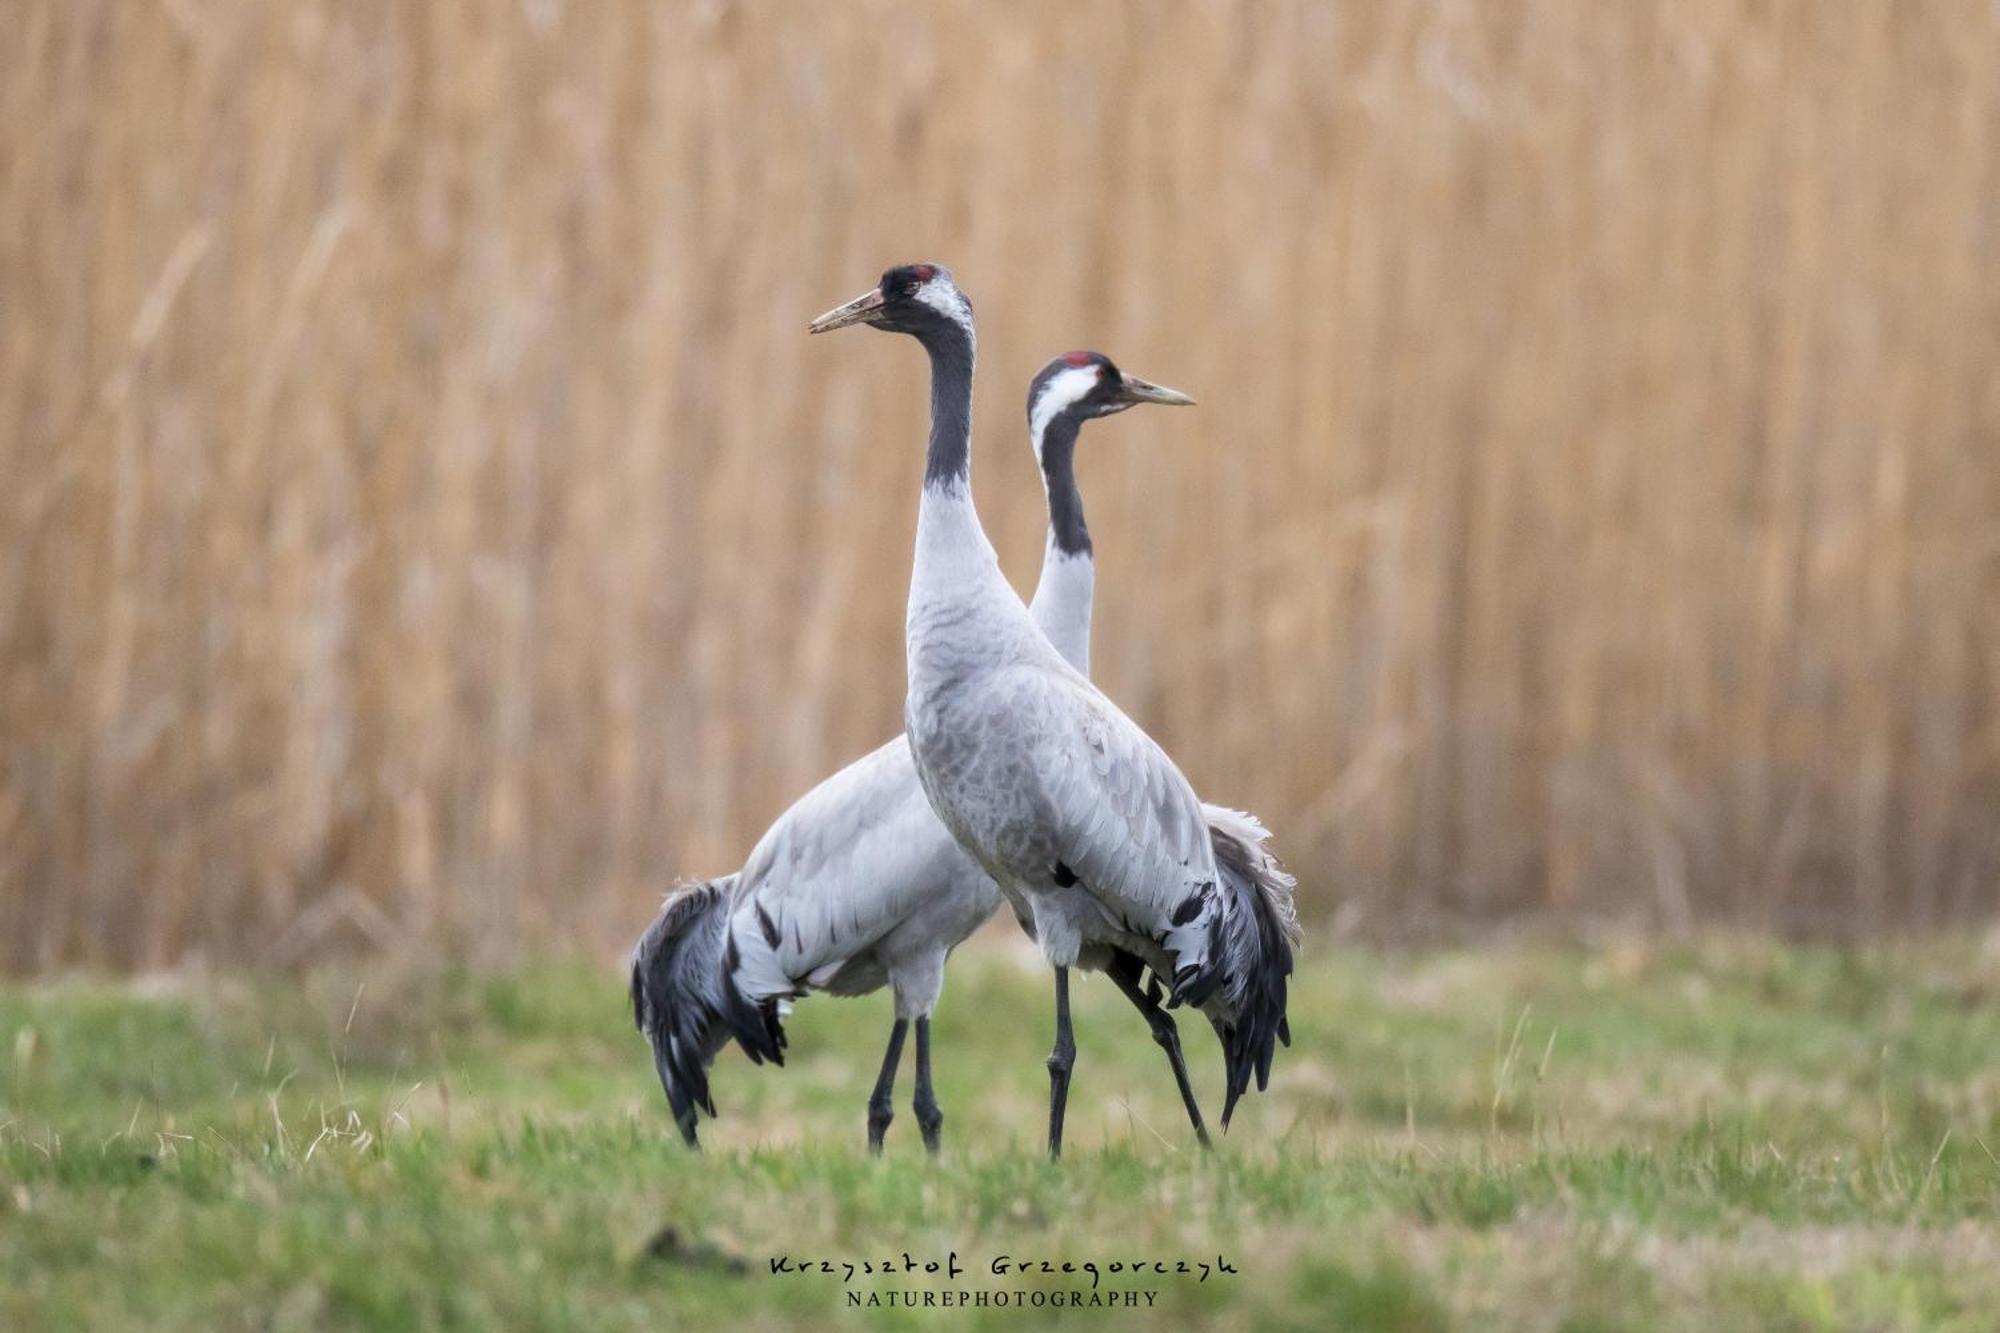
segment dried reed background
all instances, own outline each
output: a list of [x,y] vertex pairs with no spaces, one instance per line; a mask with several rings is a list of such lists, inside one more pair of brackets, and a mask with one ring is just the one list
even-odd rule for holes
[[1202,398],[1195,412],[1138,412],[1088,433],[1083,466],[1101,564],[1098,677],[1179,756],[1204,793],[1265,812],[1319,909],[1373,929],[1525,908],[1864,930],[1965,918],[2000,896],[2000,21],[1987,3],[804,5],[13,0],[0,73],[0,964],[150,966],[188,955],[287,963],[356,943],[501,957],[550,931],[600,942],[634,933],[672,877],[728,869],[790,798],[900,724],[901,622],[926,394],[917,350],[864,332],[807,342],[803,321],[903,259],[953,263],[983,321],[978,474],[986,523],[1021,585],[1040,558],[1040,496],[1022,440],[1021,388],[1043,358],[1085,344]]

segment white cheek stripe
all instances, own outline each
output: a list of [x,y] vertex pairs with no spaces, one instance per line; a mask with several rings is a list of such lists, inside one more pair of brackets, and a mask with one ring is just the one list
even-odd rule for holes
[[1100,372],[1095,363],[1087,366],[1067,369],[1051,377],[1045,384],[1033,407],[1030,419],[1031,436],[1039,459],[1045,430],[1056,416],[1091,392],[1099,384]]
[[948,285],[933,279],[922,284],[915,293],[917,299],[942,314],[955,319],[958,314],[957,303]]
[[957,323],[970,334],[973,326],[970,311],[963,297],[948,278],[941,274],[919,286],[914,298]]

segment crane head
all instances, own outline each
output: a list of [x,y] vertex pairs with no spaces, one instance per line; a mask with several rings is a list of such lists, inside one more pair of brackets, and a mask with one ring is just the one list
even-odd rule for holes
[[1049,424],[1059,416],[1072,415],[1081,420],[1111,415],[1143,403],[1166,405],[1193,405],[1195,400],[1187,394],[1122,372],[1109,358],[1095,351],[1072,351],[1050,361],[1032,380],[1027,403],[1031,432],[1038,440]]
[[919,263],[893,267],[883,274],[878,286],[858,297],[819,316],[809,326],[809,333],[821,333],[865,323],[883,330],[920,336],[954,327],[970,337],[972,329],[972,305],[956,285],[949,270],[938,264]]

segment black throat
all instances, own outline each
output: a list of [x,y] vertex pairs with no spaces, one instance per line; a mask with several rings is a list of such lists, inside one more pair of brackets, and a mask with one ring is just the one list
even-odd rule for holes
[[1074,472],[1074,454],[1082,419],[1072,412],[1065,411],[1057,415],[1045,429],[1041,445],[1041,463],[1046,487],[1051,535],[1058,550],[1072,556],[1091,554],[1093,549]]
[[917,334],[931,358],[931,423],[924,485],[941,489],[969,487],[970,453],[970,414],[975,349],[968,333],[956,323],[940,319],[936,326]]

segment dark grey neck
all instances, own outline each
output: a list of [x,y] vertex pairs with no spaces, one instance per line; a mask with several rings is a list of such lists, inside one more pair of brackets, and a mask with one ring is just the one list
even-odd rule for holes
[[1093,549],[1074,472],[1075,446],[1082,421],[1072,413],[1062,412],[1046,427],[1041,445],[1041,462],[1047,494],[1051,536],[1058,550],[1068,555],[1089,555]]
[[925,487],[964,489],[969,486],[970,454],[970,414],[974,360],[974,347],[969,334],[953,325],[921,337],[930,356],[932,368],[931,423],[925,477]]

